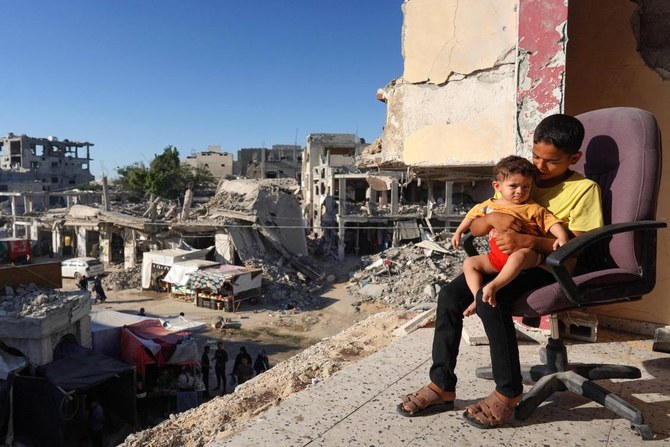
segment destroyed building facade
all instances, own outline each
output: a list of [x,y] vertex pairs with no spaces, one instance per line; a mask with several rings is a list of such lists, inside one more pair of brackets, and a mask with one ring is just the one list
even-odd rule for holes
[[182,163],[186,164],[194,168],[200,166],[208,170],[216,180],[218,180],[233,175],[233,157],[231,153],[225,152],[221,152],[221,146],[217,145],[209,145],[207,151],[194,152],[182,160]]
[[0,154],[0,192],[14,191],[19,192],[55,191],[82,185],[94,180],[94,176],[90,172],[90,149],[94,143],[86,142],[72,141],[65,139],[61,141],[57,137],[37,138],[9,133],[2,140],[2,150]]
[[[578,114],[601,108],[626,105],[648,110],[658,119],[665,148],[670,144],[670,85],[667,81],[668,42],[666,28],[670,6],[664,1],[590,0],[567,2],[563,0],[486,0],[477,2],[413,0],[403,2],[402,50],[404,61],[403,73],[378,92],[377,97],[387,104],[387,117],[379,147],[370,150],[359,159],[358,167],[372,171],[400,171],[424,185],[433,183],[432,191],[441,190],[444,181],[446,212],[455,211],[459,192],[469,194],[477,201],[481,200],[478,178],[503,156],[514,154],[530,158],[533,130],[542,118],[554,113]],[[660,249],[657,267],[657,287],[634,308],[609,306],[607,316],[669,324],[670,310],[664,303],[670,284],[670,253]],[[658,215],[661,219],[670,213],[670,201],[662,199],[670,190],[670,177],[662,178]],[[669,246],[670,233],[661,232],[662,245]]]
[[271,149],[265,148],[243,148],[237,151],[237,169],[234,174],[244,177],[257,179],[272,178],[292,178],[300,181],[302,157],[302,153],[303,149],[298,145],[273,145]]

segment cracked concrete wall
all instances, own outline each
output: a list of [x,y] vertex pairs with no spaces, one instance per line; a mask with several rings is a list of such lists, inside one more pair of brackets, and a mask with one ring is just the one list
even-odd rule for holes
[[567,0],[519,0],[518,52],[518,82],[517,103],[519,108],[517,118],[518,128],[517,141],[518,155],[529,158],[531,154],[533,132],[538,123],[547,115],[564,112],[564,85],[568,14]]
[[[640,12],[636,3],[629,0],[582,0],[571,2],[569,10],[569,40],[567,56],[566,97],[566,113],[577,114],[600,108],[622,106],[632,106],[648,110],[655,115],[661,129],[663,148],[670,148],[670,82],[663,80],[654,67],[650,67],[638,50],[636,22],[646,26],[637,17]],[[670,230],[659,230],[656,289],[641,301],[598,309],[598,313],[611,316],[670,325],[670,308],[667,304],[667,297],[670,293]],[[663,155],[661,188],[657,216],[661,220],[669,220],[670,210],[670,157]],[[664,55],[670,58],[670,49],[666,49]],[[666,16],[659,16],[660,21],[668,20]],[[655,28],[656,24],[646,24]]]
[[517,0],[481,0],[477,2],[467,2],[463,0],[406,0],[403,5],[404,21],[402,34],[404,63],[404,72],[402,77],[392,82],[378,93],[378,97],[387,103],[387,120],[382,138],[382,158],[384,162],[399,162],[413,166],[476,165],[494,164],[501,157],[515,152],[515,105],[516,85],[515,74],[517,31]]
[[632,16],[634,33],[636,37],[640,53],[647,64],[652,68],[665,80],[670,80],[670,31],[670,3],[666,0],[631,0],[639,5],[638,12]]
[[382,162],[400,162],[412,166],[491,165],[510,153],[530,157],[532,131],[540,120],[548,114],[563,111],[567,8],[567,0],[481,0],[474,2],[459,0],[406,0],[403,5],[404,21],[402,33],[404,64],[403,75],[378,92],[378,98],[387,103],[387,119],[382,139]]

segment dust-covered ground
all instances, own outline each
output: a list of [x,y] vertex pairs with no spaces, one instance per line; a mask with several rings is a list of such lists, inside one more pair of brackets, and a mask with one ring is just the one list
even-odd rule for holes
[[392,332],[410,316],[406,311],[390,311],[375,314],[334,336],[323,340],[236,388],[235,393],[217,397],[189,411],[174,415],[154,428],[130,435],[122,445],[127,447],[154,446],[184,446],[188,447],[201,446],[213,441],[222,440],[232,435],[251,419],[284,400],[292,394],[305,388],[311,384],[313,377],[323,381],[347,365],[375,352],[389,344],[393,337]]
[[[296,304],[288,295],[281,300],[266,299],[253,306],[245,303],[236,314],[195,307],[192,302],[180,301],[164,293],[134,289],[109,290],[107,303],[94,306],[135,314],[143,306],[148,316],[169,317],[183,312],[188,319],[208,323],[207,329],[194,335],[200,347],[222,341],[229,355],[228,373],[240,346],[245,346],[253,358],[260,349],[268,351],[272,368],[223,396],[210,393],[211,399],[186,412],[173,414],[152,428],[129,435],[121,446],[201,446],[213,441],[220,441],[232,435],[248,421],[295,393],[309,386],[314,378],[325,380],[337,371],[385,347],[393,341],[393,331],[416,314],[410,309],[425,302],[434,302],[441,287],[459,273],[464,253],[451,247],[447,235],[443,233],[430,248],[415,243],[393,248],[363,259],[351,257],[343,263],[329,266],[325,271],[336,279],[319,290],[306,308],[286,304]],[[235,328],[213,329],[212,324],[223,315],[236,324]]]

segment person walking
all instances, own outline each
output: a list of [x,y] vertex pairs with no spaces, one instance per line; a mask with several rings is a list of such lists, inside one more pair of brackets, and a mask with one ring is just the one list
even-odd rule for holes
[[214,354],[215,364],[215,372],[217,384],[214,390],[218,390],[222,386],[222,394],[226,394],[226,363],[228,360],[228,355],[223,346],[223,343],[219,341],[217,344],[217,349]]
[[254,361],[253,368],[257,375],[270,369],[269,360],[265,350],[261,350]]
[[94,279],[94,285],[93,289],[96,294],[96,303],[99,299],[101,303],[105,302],[107,298],[104,290],[102,284],[102,279],[100,275],[96,275]]
[[210,346],[206,345],[204,348],[204,351],[201,358],[201,364],[202,380],[205,388],[204,393],[205,397],[209,397],[209,386],[210,364],[210,357],[209,359]]

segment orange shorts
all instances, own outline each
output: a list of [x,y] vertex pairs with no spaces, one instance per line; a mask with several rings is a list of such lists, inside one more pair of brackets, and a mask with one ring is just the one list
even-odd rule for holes
[[495,269],[500,272],[510,256],[501,251],[497,245],[495,241],[495,236],[489,240],[490,251],[488,254],[488,258]]

